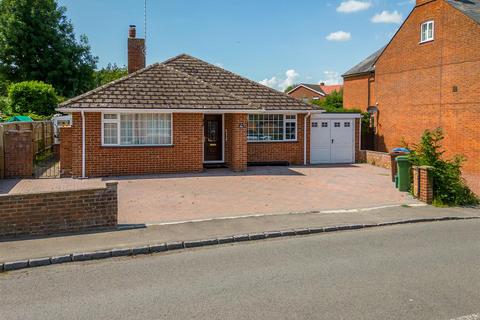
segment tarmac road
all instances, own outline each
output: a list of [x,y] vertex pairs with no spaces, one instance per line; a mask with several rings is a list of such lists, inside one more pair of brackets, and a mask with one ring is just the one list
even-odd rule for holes
[[36,268],[0,274],[0,319],[291,319],[480,319],[480,221],[470,220],[405,225],[302,237],[277,239],[203,248],[145,256],[93,261]]

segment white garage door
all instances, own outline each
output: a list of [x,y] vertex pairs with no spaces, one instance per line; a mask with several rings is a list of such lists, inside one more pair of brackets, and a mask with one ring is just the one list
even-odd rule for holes
[[311,127],[311,164],[336,163],[354,163],[354,119],[328,119],[312,118]]

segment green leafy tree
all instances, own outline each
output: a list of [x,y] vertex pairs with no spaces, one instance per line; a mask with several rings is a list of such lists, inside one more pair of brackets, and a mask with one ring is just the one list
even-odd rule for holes
[[98,87],[118,79],[127,75],[128,71],[126,67],[119,67],[115,64],[108,64],[107,67],[106,67],[94,72],[94,79],[95,87]]
[[92,88],[94,84],[93,73],[96,66],[96,58],[91,55],[87,37],[82,35],[77,42],[72,25],[65,15],[67,9],[58,5],[56,0],[0,0],[0,75],[12,82],[35,80],[43,81],[54,86],[60,95],[70,97],[80,94]]
[[475,205],[479,203],[479,199],[468,187],[462,177],[461,168],[465,160],[463,156],[457,155],[450,159],[444,159],[444,151],[442,147],[442,142],[444,138],[443,132],[440,127],[433,131],[427,129],[422,136],[420,143],[410,147],[406,144],[404,145],[413,152],[408,156],[413,165],[422,166],[429,166],[433,167],[432,173],[433,179],[434,204],[441,205]]
[[344,109],[343,106],[343,89],[339,90],[341,91],[337,91],[335,90],[333,91],[323,99],[316,100],[312,100],[311,103],[320,107],[328,112],[350,112],[359,113],[362,111],[358,109]]
[[11,85],[8,90],[8,97],[11,113],[27,115],[31,114],[43,116],[48,116],[53,114],[58,103],[57,95],[53,86],[39,81],[25,81],[27,82],[22,82]]

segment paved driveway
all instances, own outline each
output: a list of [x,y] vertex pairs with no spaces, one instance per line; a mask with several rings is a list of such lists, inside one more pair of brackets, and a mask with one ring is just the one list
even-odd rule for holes
[[263,214],[276,214],[343,209],[368,208],[381,206],[418,203],[409,194],[397,192],[390,180],[389,171],[369,165],[295,167],[250,167],[248,172],[236,174],[227,169],[212,169],[200,174],[180,175],[165,175],[130,177],[122,177],[111,179],[119,182],[119,223],[157,223]]

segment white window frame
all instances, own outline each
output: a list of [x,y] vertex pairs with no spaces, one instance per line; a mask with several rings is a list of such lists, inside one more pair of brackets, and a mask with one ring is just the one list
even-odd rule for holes
[[[110,147],[152,147],[173,146],[173,113],[167,113],[163,112],[160,114],[168,114],[170,117],[170,142],[166,144],[121,144],[121,115],[129,114],[129,115],[133,113],[102,112],[101,117],[101,146]],[[117,123],[117,144],[106,144],[104,140],[104,123]],[[107,114],[116,115],[116,119],[105,119],[103,116]],[[135,114],[143,114],[145,113],[139,112]]]
[[[298,140],[298,116],[297,114],[287,113],[288,114],[282,113],[274,113],[274,115],[282,115],[283,117],[283,139],[281,140],[248,140],[248,127],[249,119],[251,114],[248,114],[247,125],[247,142],[250,143],[264,143],[293,142],[297,142]],[[286,139],[286,125],[287,121],[289,123],[295,123],[295,139]],[[287,116],[295,116],[295,119],[287,119]]]
[[[430,20],[421,24],[420,31],[420,43],[424,43],[432,41],[434,41],[435,35],[435,25],[434,20]],[[428,38],[429,25],[431,25],[432,31],[432,37],[430,38]],[[423,39],[424,31],[423,33],[423,28],[427,24],[426,37],[427,38]]]

